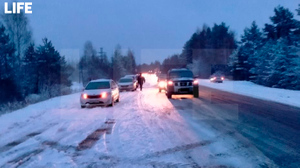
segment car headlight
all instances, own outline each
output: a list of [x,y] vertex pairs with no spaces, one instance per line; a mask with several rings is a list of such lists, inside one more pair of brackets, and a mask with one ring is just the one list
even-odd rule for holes
[[85,99],[87,99],[88,96],[85,92],[83,95],[82,93],[82,98]]
[[161,87],[161,88],[166,86],[166,82],[164,81],[160,81],[159,83],[159,87]]
[[101,93],[101,98],[106,98],[107,97],[107,93],[106,92],[102,92],[104,93]]

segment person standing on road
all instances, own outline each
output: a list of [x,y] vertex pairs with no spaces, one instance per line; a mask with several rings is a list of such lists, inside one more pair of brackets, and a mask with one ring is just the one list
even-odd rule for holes
[[145,82],[145,79],[142,75],[142,73],[140,73],[137,79],[138,83],[139,86],[141,91],[142,91],[142,87]]

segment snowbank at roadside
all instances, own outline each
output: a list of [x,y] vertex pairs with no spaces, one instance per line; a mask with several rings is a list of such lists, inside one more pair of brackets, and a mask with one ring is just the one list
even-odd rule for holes
[[294,106],[300,107],[300,91],[289,90],[285,89],[271,88],[255,84],[251,82],[247,81],[230,81],[226,80],[222,83],[213,83],[211,82],[207,79],[199,79],[199,85],[200,85],[220,90],[234,93],[238,94],[252,97],[281,103]]

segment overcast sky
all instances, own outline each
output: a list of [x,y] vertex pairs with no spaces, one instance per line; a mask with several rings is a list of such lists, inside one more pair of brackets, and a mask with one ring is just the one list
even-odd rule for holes
[[[82,54],[83,46],[86,41],[90,40],[98,51],[101,46],[110,58],[116,45],[120,44],[125,53],[128,48],[133,49],[138,61],[149,63],[156,60],[162,61],[165,58],[173,53],[180,53],[184,44],[198,28],[205,24],[211,26],[215,23],[219,24],[223,21],[235,32],[238,39],[245,27],[248,27],[254,19],[261,28],[264,24],[270,22],[269,17],[274,15],[274,8],[279,5],[287,7],[296,15],[295,9],[298,8],[299,0],[197,0],[32,0],[33,4],[32,8],[33,14],[27,16],[29,16],[34,38],[36,44],[40,44],[43,37],[50,39],[58,50],[70,60],[77,60]],[[4,7],[4,0],[0,4]]]

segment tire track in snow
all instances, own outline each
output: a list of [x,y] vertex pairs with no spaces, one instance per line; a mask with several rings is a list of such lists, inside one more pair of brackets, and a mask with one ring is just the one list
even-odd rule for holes
[[[143,94],[139,94],[139,97],[137,101],[139,110],[139,112],[142,117],[142,122],[146,124],[145,128],[150,130],[150,134],[151,133],[155,134],[158,130],[148,129],[150,128],[155,128],[159,127],[160,132],[165,129],[170,128],[170,122],[174,123],[173,122],[173,117],[167,117],[170,116],[170,111],[166,112],[168,113],[163,113],[167,111],[167,110],[174,109],[161,102],[160,102],[158,106],[152,104],[155,102],[149,102],[147,98],[154,95],[148,95],[153,93],[154,88],[150,88],[144,92],[141,93]],[[187,151],[187,150],[198,147],[198,146],[202,146],[205,144],[199,143],[194,143],[196,144],[192,144],[177,146],[176,147],[167,149],[163,151],[157,152],[144,156],[146,158],[150,156],[156,156],[158,157],[164,155],[173,153],[179,151],[183,153],[184,157],[189,163],[191,165],[193,165],[193,167],[199,167],[198,165],[190,155]],[[172,138],[170,133],[167,134],[166,131],[162,131],[162,135],[163,135],[169,139],[172,143],[177,144],[177,141],[173,141],[173,139],[177,139],[178,138],[178,134],[172,134]],[[169,122],[164,121],[162,122],[158,122],[161,121],[161,116],[163,116],[164,120],[168,120]],[[147,112],[146,118],[145,118],[144,114],[146,113],[142,114],[141,113],[146,112]],[[159,107],[162,106],[164,107]],[[148,109],[150,108],[151,110]],[[156,112],[158,111],[159,113]]]
[[105,134],[111,134],[116,120],[110,119],[106,121],[105,122],[101,127],[97,129],[89,135],[82,141],[81,141],[77,147],[77,150],[84,150],[90,148],[95,145],[98,140]]
[[27,134],[26,135],[19,138],[10,142],[5,145],[1,147],[0,148],[0,153],[2,153],[8,151],[13,148],[27,141],[28,139],[33,138],[38,135],[42,134],[43,132],[47,130],[51,127],[56,125],[59,123],[52,123],[48,125],[46,125],[48,126],[42,129],[39,129]]

